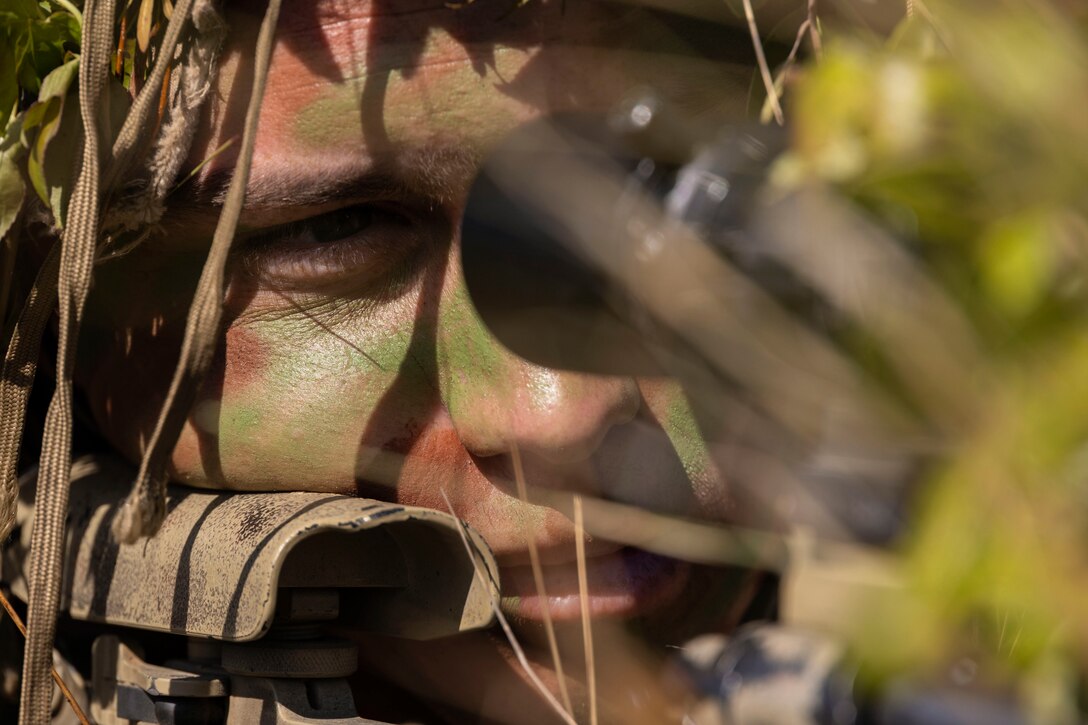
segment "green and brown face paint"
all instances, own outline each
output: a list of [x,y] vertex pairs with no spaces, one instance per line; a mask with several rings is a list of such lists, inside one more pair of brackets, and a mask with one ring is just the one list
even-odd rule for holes
[[[317,290],[304,290],[293,307],[265,285],[239,304],[221,343],[221,355],[173,455],[174,476],[191,484],[241,489],[363,492],[444,509],[443,492],[500,553],[523,555],[525,521],[544,543],[570,543],[570,521],[555,510],[525,504],[512,497],[506,460],[511,440],[525,446],[533,486],[598,491],[605,479],[650,489],[681,488],[698,503],[710,501],[719,484],[682,395],[675,385],[547,370],[515,358],[488,334],[470,304],[457,264],[457,243],[452,234],[420,263],[419,278],[381,299],[323,299]],[[371,3],[345,4],[345,16],[322,28],[295,28],[273,57],[258,137],[253,174],[291,179],[337,158],[362,169],[392,153],[396,161],[437,147],[460,151],[459,159],[473,158],[517,123],[560,109],[602,112],[635,85],[649,80],[699,113],[712,112],[732,82],[725,76],[711,93],[709,65],[663,65],[642,47],[624,47],[619,25],[603,48],[594,43],[609,27],[587,2],[571,4],[571,15],[540,22],[540,27],[489,41],[482,30],[431,23],[409,54],[394,34],[385,48],[372,48]],[[166,260],[178,250],[206,246],[206,237],[186,231],[195,215],[203,229],[213,228],[216,208],[210,204],[167,223],[173,234],[143,253],[158,260],[143,267],[117,267],[132,274],[124,299],[99,296],[88,315],[123,332],[96,340],[80,378],[105,432],[130,458],[138,457],[172,371],[189,296]],[[229,52],[212,111],[193,151],[192,167],[236,132],[241,115],[228,103],[245,83],[244,45]],[[671,468],[654,464],[624,436],[635,428],[659,441],[679,463]],[[292,188],[284,188],[274,213],[302,220],[319,212],[294,204]],[[455,229],[465,188],[457,188],[435,205]],[[405,173],[432,174],[437,170],[404,166]],[[443,175],[467,185],[472,173]],[[616,483],[611,490],[619,499],[631,493]],[[124,308],[148,312],[126,320]],[[541,48],[531,37],[558,41]],[[364,205],[374,200],[362,198],[342,203]]]

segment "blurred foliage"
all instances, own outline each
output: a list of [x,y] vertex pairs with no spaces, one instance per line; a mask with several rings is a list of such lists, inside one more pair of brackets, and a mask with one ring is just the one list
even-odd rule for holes
[[[780,184],[829,186],[847,196],[901,240],[969,324],[970,343],[979,352],[974,369],[963,371],[962,395],[972,413],[965,426],[941,431],[942,463],[930,481],[904,546],[909,594],[876,611],[854,629],[860,658],[883,672],[974,657],[996,671],[1052,672],[1068,664],[1088,665],[1088,506],[1088,194],[1088,20],[1083,5],[1022,0],[925,0],[888,41],[877,41],[846,32],[826,32],[822,57],[810,63],[786,94],[794,135],[793,151],[775,170]],[[937,330],[934,339],[916,341],[918,345],[943,345]],[[907,351],[888,349],[891,358]]]

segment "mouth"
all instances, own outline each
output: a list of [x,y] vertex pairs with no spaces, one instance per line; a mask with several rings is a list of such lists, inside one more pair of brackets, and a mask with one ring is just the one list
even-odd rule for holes
[[[638,549],[628,547],[586,559],[586,568],[588,613],[591,617],[632,618],[643,614],[674,599],[682,590],[691,568],[683,562]],[[542,622],[546,611],[554,622],[576,621],[581,618],[581,599],[577,563],[572,561],[541,566],[546,596],[542,598],[537,591],[531,565],[505,566],[500,571],[503,612],[513,618]]]

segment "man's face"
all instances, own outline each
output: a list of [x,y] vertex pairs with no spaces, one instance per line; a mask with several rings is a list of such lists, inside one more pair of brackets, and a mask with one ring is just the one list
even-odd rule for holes
[[[378,497],[447,511],[447,505],[485,536],[499,558],[508,612],[533,620],[542,609],[527,571],[527,538],[534,538],[545,564],[553,617],[578,616],[574,534],[567,491],[680,514],[714,514],[723,499],[682,393],[672,381],[593,376],[536,367],[510,354],[483,328],[469,301],[459,263],[458,228],[467,190],[481,156],[495,140],[523,121],[557,110],[605,111],[636,87],[650,84],[691,113],[735,118],[742,113],[747,71],[734,64],[700,58],[683,37],[640,10],[585,1],[474,4],[459,11],[434,1],[285,3],[265,94],[242,230],[234,243],[220,352],[172,456],[172,475],[185,484],[229,489],[329,491]],[[210,239],[232,154],[232,148],[214,159],[169,200],[163,231],[129,256],[101,267],[90,307],[80,379],[103,431],[129,458],[137,459],[156,416],[176,358],[192,287]],[[596,615],[631,616],[680,591],[684,569],[594,538],[588,542],[591,611]],[[190,169],[240,132],[260,14],[228,5],[229,36],[214,92],[190,156]],[[531,498],[551,506],[523,502],[517,496],[510,460],[515,445],[523,458]]]

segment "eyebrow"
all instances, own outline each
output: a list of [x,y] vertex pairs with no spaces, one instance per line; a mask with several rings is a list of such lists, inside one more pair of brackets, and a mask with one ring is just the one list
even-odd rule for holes
[[[373,160],[348,157],[325,158],[304,164],[295,159],[263,167],[255,166],[248,181],[244,206],[246,210],[324,207],[361,201],[398,200],[414,200],[439,204],[447,201],[467,186],[479,165],[479,153],[462,145],[416,149],[402,149],[387,159]],[[171,213],[182,215],[203,212],[221,206],[234,175],[234,169],[231,165],[211,168],[180,187],[168,202]]]

